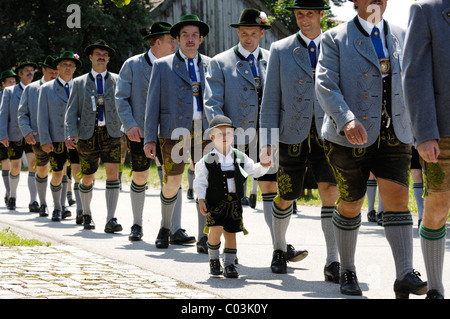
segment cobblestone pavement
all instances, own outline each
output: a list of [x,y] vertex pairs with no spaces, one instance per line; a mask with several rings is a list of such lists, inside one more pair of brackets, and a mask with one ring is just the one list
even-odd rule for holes
[[185,285],[167,277],[161,276],[135,266],[122,263],[91,253],[76,247],[60,245],[25,247],[27,246],[0,247],[0,299],[36,299],[40,298],[57,299],[117,299],[175,299],[182,298],[186,299],[215,298],[213,295]]

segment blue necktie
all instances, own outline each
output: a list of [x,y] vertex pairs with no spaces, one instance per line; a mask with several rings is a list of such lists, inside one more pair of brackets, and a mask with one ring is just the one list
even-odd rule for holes
[[255,59],[253,54],[251,54],[247,57],[247,61],[249,62],[252,73],[254,77],[256,77],[258,76],[256,66]]
[[67,95],[68,98],[70,94],[70,91],[68,83],[66,83],[64,87]]
[[[192,82],[198,82],[193,59],[188,59],[188,67],[190,78]],[[200,98],[199,96],[195,96],[195,97],[197,101],[197,109],[200,113],[202,109],[201,105]]]
[[385,57],[382,42],[380,36],[380,31],[378,28],[374,27],[371,34],[371,38],[377,54],[378,58],[380,59]]
[[314,41],[310,41],[310,43],[308,47],[308,50],[310,58],[312,68],[315,69],[317,64],[317,53],[316,51],[317,49],[315,44]]
[[[97,91],[98,95],[103,95],[103,79],[101,74],[98,74],[97,77]],[[99,121],[103,121],[103,105],[99,105],[98,115],[98,119]]]

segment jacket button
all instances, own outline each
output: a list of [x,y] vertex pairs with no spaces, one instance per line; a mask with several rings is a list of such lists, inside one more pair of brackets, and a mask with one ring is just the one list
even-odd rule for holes
[[302,102],[302,98],[298,98],[298,102]]
[[249,105],[246,104],[244,104],[243,107],[245,108]]
[[179,104],[181,107],[183,104],[183,102],[180,101]]
[[296,116],[296,120],[300,120],[300,116]]
[[247,121],[243,121],[243,124],[247,124]]
[[364,78],[368,78],[369,77],[369,73],[365,72],[367,73],[364,73]]
[[301,86],[303,84],[303,80],[299,80],[298,82]]
[[180,115],[179,120],[182,120],[183,118],[183,116],[181,116]]

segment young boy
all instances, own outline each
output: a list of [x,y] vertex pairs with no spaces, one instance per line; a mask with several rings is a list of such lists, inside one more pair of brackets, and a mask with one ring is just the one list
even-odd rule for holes
[[[256,177],[264,175],[269,169],[271,165],[270,161],[263,164],[256,163],[245,154],[232,147],[234,140],[234,128],[230,119],[222,115],[217,115],[211,121],[207,130],[214,145],[214,149],[200,160],[195,167],[194,189],[198,196],[198,201],[200,212],[207,217],[205,233],[210,232],[207,245],[210,262],[210,271],[212,275],[219,275],[223,273],[226,278],[238,278],[238,273],[234,265],[236,257],[236,233],[245,230],[243,225],[241,199],[244,194],[244,183],[247,176]],[[219,251],[222,234],[225,240],[224,257],[224,270],[219,259]]]

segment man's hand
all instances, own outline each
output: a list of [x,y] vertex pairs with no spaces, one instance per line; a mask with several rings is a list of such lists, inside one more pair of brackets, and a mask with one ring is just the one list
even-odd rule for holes
[[271,145],[266,145],[261,148],[260,157],[260,162],[261,166],[266,167],[272,167],[274,166],[273,159],[272,149]]
[[149,142],[144,145],[144,151],[147,157],[151,159],[154,159],[156,156],[156,143],[154,142]]
[[207,212],[207,208],[206,204],[205,199],[198,199],[199,209],[201,214],[205,216],[209,215],[210,213]]
[[36,132],[32,132],[28,134],[25,138],[26,143],[31,145],[35,145],[36,143],[36,141],[34,137],[35,136],[39,133]]
[[44,152],[49,153],[53,152],[54,148],[52,143],[48,143],[41,146],[41,147]]
[[438,157],[440,153],[440,149],[437,140],[429,140],[422,143],[417,146],[417,150],[420,156],[422,157],[425,162],[436,163],[438,162]]
[[140,142],[143,137],[142,133],[139,127],[136,126],[129,129],[126,134],[129,140],[133,142]]
[[7,139],[2,139],[4,140],[0,140],[0,144],[1,142],[5,147],[9,147],[9,140]]
[[343,127],[343,129],[345,135],[350,143],[354,145],[362,145],[368,142],[367,141],[368,136],[366,131],[363,125],[357,120],[353,120],[349,122]]
[[70,137],[66,139],[65,143],[67,148],[70,149],[76,149],[76,143],[78,143],[78,138],[76,137]]

